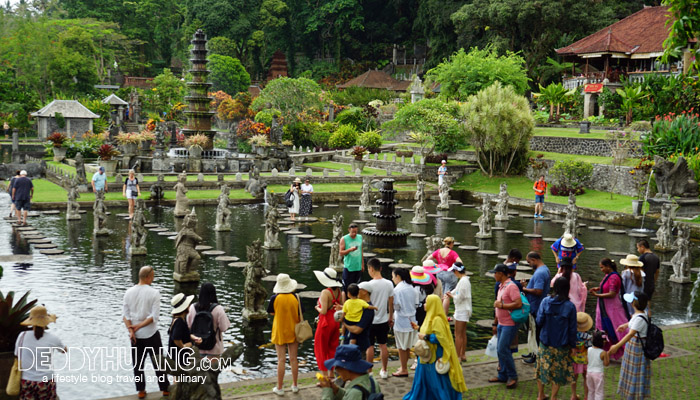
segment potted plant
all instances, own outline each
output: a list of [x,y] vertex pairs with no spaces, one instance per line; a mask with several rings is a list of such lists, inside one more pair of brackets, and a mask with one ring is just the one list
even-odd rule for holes
[[293,146],[293,142],[291,140],[285,139],[287,140],[282,140],[282,144],[287,150],[291,150]]
[[68,137],[64,133],[60,132],[55,132],[48,136],[47,140],[52,143],[52,146],[54,158],[53,158],[55,162],[59,162],[65,159],[67,148],[63,145],[68,141]]
[[267,157],[271,144],[267,136],[263,134],[259,134],[257,135],[253,135],[249,140],[248,138],[248,143],[251,144],[253,151],[257,153],[260,157]]
[[209,139],[206,135],[202,134],[197,134],[189,136],[185,139],[185,146],[188,150],[190,157],[195,158],[201,158],[202,153],[203,149],[208,147],[210,143]]
[[18,335],[27,328],[19,324],[29,317],[29,312],[37,302],[37,300],[28,301],[29,292],[27,292],[15,302],[15,293],[11,291],[4,295],[0,291],[0,391],[3,395],[8,380],[10,371],[14,361],[14,348]]
[[648,194],[650,174],[654,162],[647,157],[643,157],[635,167],[629,171],[636,191],[636,199],[632,200],[633,215],[638,216],[642,214],[644,203]]
[[115,147],[109,144],[103,144],[98,148],[97,153],[100,160],[99,165],[105,167],[105,173],[110,174],[114,174],[117,168],[118,160],[113,160],[113,157],[119,156],[120,154]]
[[361,172],[363,170],[366,163],[367,162],[363,160],[363,156],[367,153],[367,149],[363,146],[354,146],[351,153],[353,157],[351,161],[352,171],[355,172],[358,168]]
[[116,141],[121,147],[124,154],[128,155],[132,155],[136,154],[138,144],[141,140],[141,134],[134,132],[120,132],[116,137]]
[[141,150],[146,151],[150,151],[152,143],[152,142],[156,137],[152,130],[146,129],[147,130],[143,130],[140,134],[140,142]]

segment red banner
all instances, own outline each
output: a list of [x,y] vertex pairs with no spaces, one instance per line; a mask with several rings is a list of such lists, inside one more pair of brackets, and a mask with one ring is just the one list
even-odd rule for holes
[[601,83],[594,83],[592,84],[588,84],[584,85],[584,92],[587,93],[601,93],[603,88],[603,84]]

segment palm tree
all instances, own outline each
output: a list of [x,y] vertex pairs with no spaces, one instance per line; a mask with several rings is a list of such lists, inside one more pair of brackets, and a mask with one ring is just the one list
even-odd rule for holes
[[626,111],[626,125],[628,125],[632,122],[633,112],[634,108],[639,101],[644,98],[648,96],[648,94],[642,92],[641,84],[637,86],[626,86],[623,91],[621,88],[616,89],[616,93],[622,98],[622,110]]
[[[550,105],[549,121],[559,121],[560,115],[561,105],[565,102],[567,97],[576,93],[575,89],[568,91],[565,89],[562,83],[552,83],[545,87],[539,84],[540,92],[533,95],[537,98],[541,98]],[[556,108],[556,119],[554,115],[555,106]]]

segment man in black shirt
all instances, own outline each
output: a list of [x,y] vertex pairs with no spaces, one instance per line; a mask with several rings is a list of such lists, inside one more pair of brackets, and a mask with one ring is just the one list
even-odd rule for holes
[[651,315],[650,306],[652,296],[655,290],[655,285],[659,275],[660,265],[660,261],[657,255],[650,250],[650,245],[646,239],[642,239],[636,242],[637,251],[640,255],[639,259],[643,264],[643,270],[645,274],[644,285],[644,291],[649,299],[649,315]]
[[17,215],[17,223],[20,225],[27,225],[27,217],[33,195],[33,185],[31,180],[27,176],[27,171],[21,170],[19,178],[15,179],[12,189],[12,200],[15,204]]

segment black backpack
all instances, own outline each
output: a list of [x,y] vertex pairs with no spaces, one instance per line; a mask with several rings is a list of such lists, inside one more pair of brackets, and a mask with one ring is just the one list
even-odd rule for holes
[[214,328],[214,319],[212,313],[213,309],[219,304],[213,302],[207,310],[198,310],[198,306],[194,306],[197,311],[194,318],[191,329],[191,334],[201,338],[203,342],[197,346],[200,349],[205,350],[209,350],[213,349],[216,343],[216,335],[217,333]]
[[357,389],[362,392],[362,400],[384,400],[384,395],[380,392],[376,392],[375,381],[371,376],[370,379],[372,393],[368,392],[367,389],[359,385],[355,385],[351,388]]
[[642,339],[637,332],[637,336],[642,344],[644,355],[651,360],[654,360],[660,356],[664,349],[664,344],[663,331],[656,325],[652,323],[645,316],[641,315],[639,316],[648,324],[647,334],[646,338]]
[[285,194],[284,198],[286,206],[289,208],[293,207],[294,205],[293,197],[294,195],[291,190],[288,190]]

